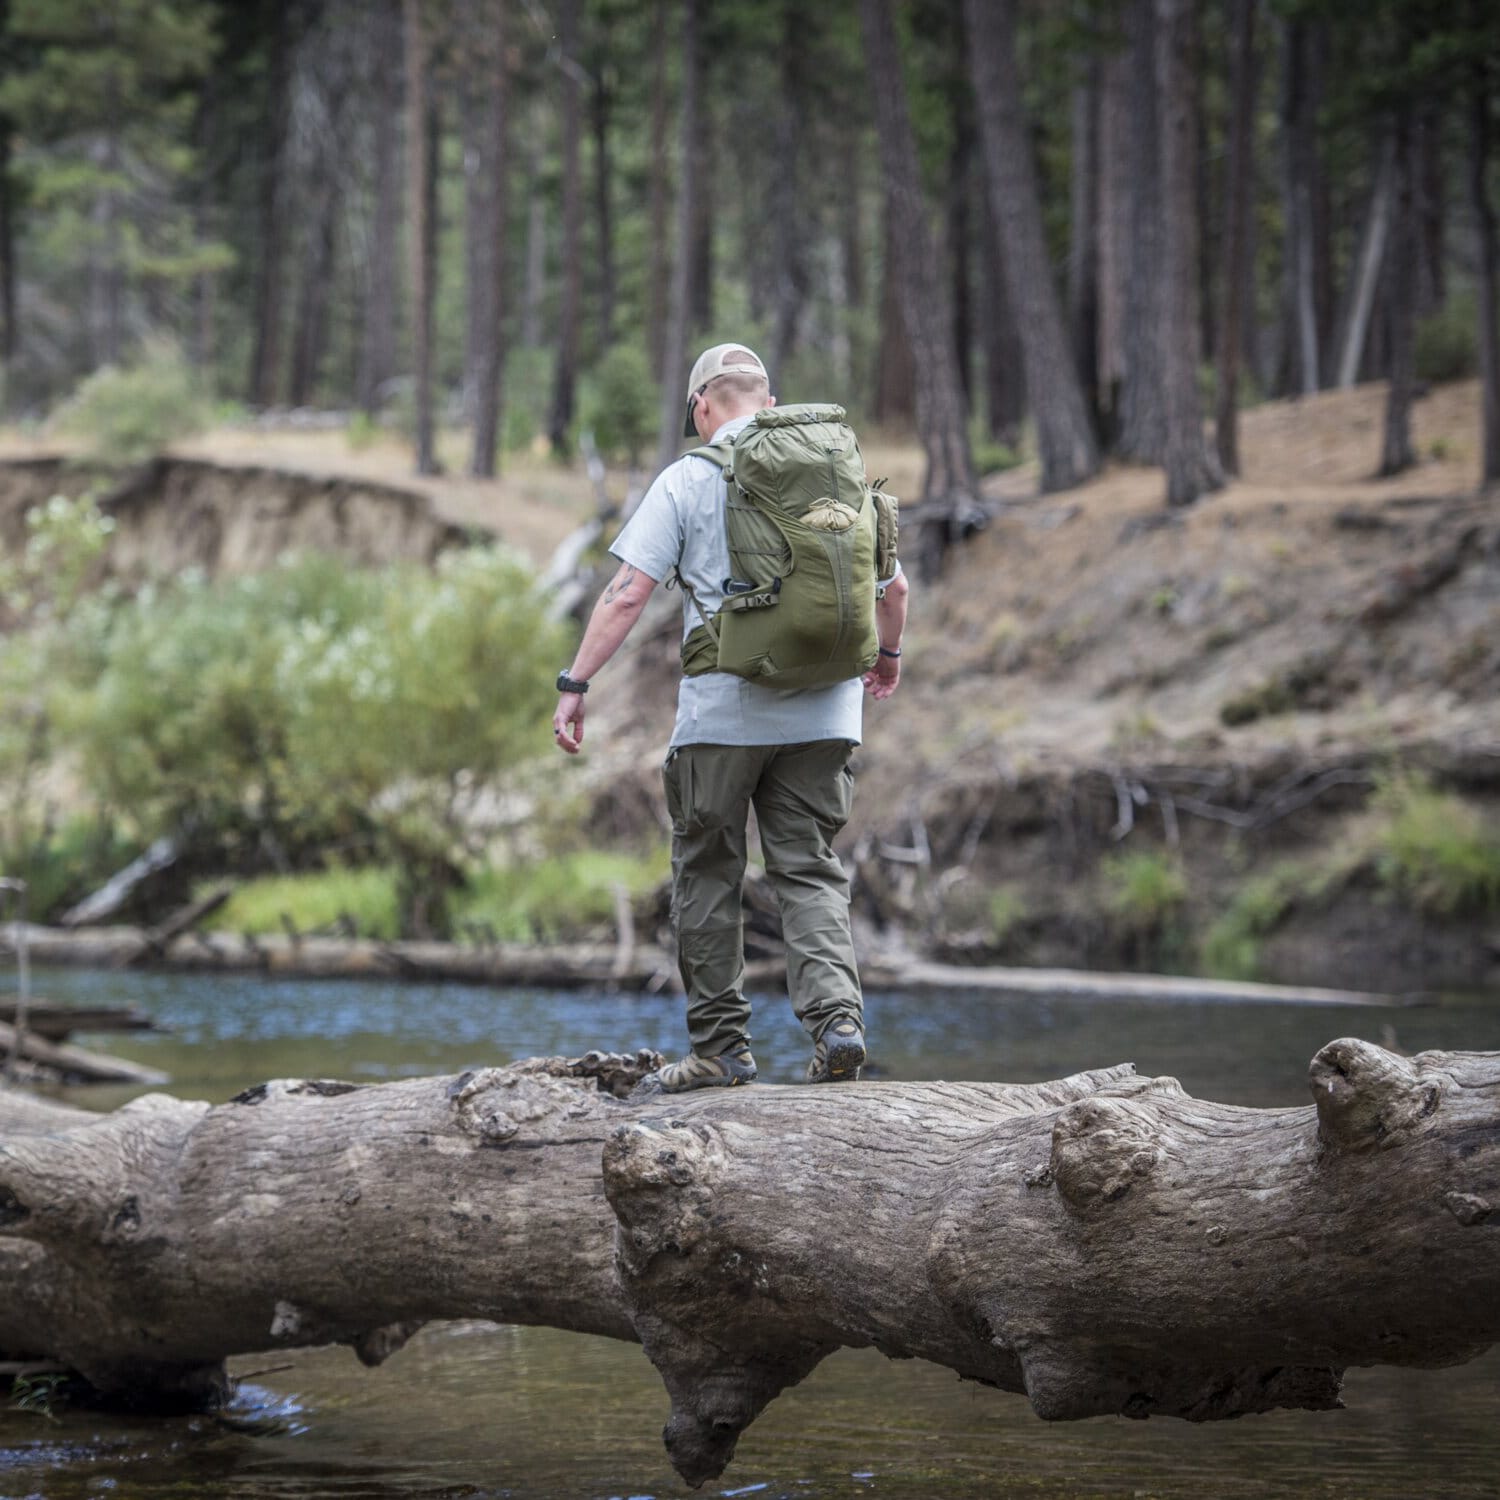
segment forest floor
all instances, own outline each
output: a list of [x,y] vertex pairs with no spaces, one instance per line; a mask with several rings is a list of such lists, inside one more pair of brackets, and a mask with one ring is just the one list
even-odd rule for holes
[[[1480,443],[1477,385],[1438,387],[1414,407],[1418,466],[1394,479],[1376,479],[1385,394],[1379,385],[1253,408],[1242,415],[1243,478],[1181,512],[1166,511],[1160,470],[1114,466],[1083,488],[1040,497],[1031,465],[990,477],[983,487],[996,512],[987,529],[951,551],[940,578],[915,583],[900,692],[867,710],[856,813],[848,835],[864,915],[941,956],[999,962],[1199,968],[1328,984],[1500,981],[1500,531],[1500,499],[1476,493]],[[444,434],[442,477],[413,479],[408,447],[383,437],[354,448],[341,431],[246,428],[216,430],[171,451],[231,466],[379,484],[426,496],[437,519],[493,530],[544,566],[558,544],[599,508],[589,479],[536,453],[510,455],[498,481],[461,479],[462,434]],[[675,692],[679,599],[659,589],[647,618],[591,697],[587,753],[548,775],[582,798],[593,837],[623,844],[661,836],[659,769]],[[1464,828],[1480,829],[1483,900],[1414,866],[1402,891],[1390,851],[1398,823],[1420,802],[1436,852],[1407,857],[1472,863]],[[916,493],[922,456],[914,443],[872,434],[866,463],[902,496]],[[0,440],[0,462],[58,450],[13,435]],[[607,489],[616,504],[641,476],[612,475]],[[1430,782],[1453,802],[1412,800]]]

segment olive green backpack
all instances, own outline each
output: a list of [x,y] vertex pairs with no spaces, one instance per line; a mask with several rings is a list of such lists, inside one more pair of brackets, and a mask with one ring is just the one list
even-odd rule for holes
[[839,405],[802,405],[762,409],[733,440],[692,450],[721,467],[726,483],[724,512],[732,575],[723,581],[724,604],[711,618],[677,572],[702,621],[683,641],[682,662],[685,676],[722,670],[766,686],[790,690],[826,686],[858,676],[876,663],[878,643],[875,620],[877,582],[895,571],[898,513],[896,498],[868,483],[858,443]]

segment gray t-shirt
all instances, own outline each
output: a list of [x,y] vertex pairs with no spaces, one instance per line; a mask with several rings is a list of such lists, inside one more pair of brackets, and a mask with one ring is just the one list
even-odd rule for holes
[[[728,673],[712,672],[681,679],[671,747],[697,743],[732,745],[794,744],[824,739],[841,739],[856,743],[861,739],[863,687],[859,677],[828,687],[791,691],[763,687]],[[714,615],[724,600],[721,582],[730,574],[730,560],[723,514],[724,482],[720,469],[710,461],[688,455],[667,466],[652,484],[610,548],[613,556],[661,582],[678,567],[705,610]],[[712,436],[715,443],[733,437],[753,419],[743,415],[724,424]],[[684,637],[700,622],[697,610],[684,590]]]

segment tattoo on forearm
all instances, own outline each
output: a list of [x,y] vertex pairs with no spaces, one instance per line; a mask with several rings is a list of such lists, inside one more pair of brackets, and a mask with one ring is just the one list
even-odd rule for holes
[[604,591],[603,599],[605,603],[611,603],[632,584],[637,573],[633,566],[625,564]]

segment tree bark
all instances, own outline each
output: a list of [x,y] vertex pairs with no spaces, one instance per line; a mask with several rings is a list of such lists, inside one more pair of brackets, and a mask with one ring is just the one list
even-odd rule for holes
[[1090,416],[1096,424],[1104,405],[1100,387],[1099,355],[1099,266],[1101,175],[1101,120],[1104,60],[1092,51],[1079,64],[1081,75],[1073,85],[1070,115],[1072,150],[1070,189],[1071,215],[1067,287],[1068,321],[1074,360]]
[[468,470],[474,477],[489,478],[495,476],[500,439],[506,345],[505,322],[506,241],[509,203],[507,187],[509,156],[507,137],[509,90],[506,68],[506,0],[484,0],[479,11],[484,20],[481,56],[484,66],[476,110],[481,125],[470,211],[480,222],[479,236],[471,260],[470,305],[474,322],[473,393],[473,443]]
[[1319,314],[1317,291],[1314,198],[1317,171],[1315,130],[1317,103],[1314,93],[1311,24],[1300,19],[1283,23],[1283,54],[1284,76],[1282,110],[1283,192],[1286,219],[1284,287],[1291,375],[1290,388],[1294,394],[1311,394],[1319,388]]
[[980,242],[983,272],[980,278],[980,311],[985,367],[985,411],[989,433],[994,439],[1014,448],[1018,445],[1027,407],[1023,356],[1014,312],[1009,301],[996,221],[984,187]]
[[1377,152],[1375,179],[1348,285],[1346,313],[1341,320],[1333,382],[1337,389],[1349,389],[1357,382],[1365,350],[1390,229],[1395,188],[1394,144],[1388,131],[1382,130]]
[[651,39],[653,66],[650,142],[651,159],[648,198],[649,228],[648,322],[648,352],[654,377],[666,385],[669,373],[665,367],[670,281],[668,234],[669,165],[667,143],[667,87],[666,76],[668,0],[654,0]]
[[1249,220],[1254,169],[1252,132],[1256,105],[1254,54],[1256,0],[1232,0],[1230,139],[1224,197],[1225,204],[1222,303],[1223,309],[1218,344],[1217,408],[1215,428],[1218,460],[1226,476],[1239,474],[1237,410],[1248,253],[1247,225]]
[[304,406],[314,398],[327,343],[329,293],[335,255],[335,236],[340,203],[335,162],[325,160],[317,182],[311,184],[317,200],[302,261],[287,398],[292,406]]
[[582,225],[581,156],[582,90],[586,77],[581,64],[579,42],[581,0],[559,0],[558,29],[562,135],[562,214],[561,281],[552,392],[547,431],[554,454],[566,453],[574,411],[577,378],[578,338],[582,275],[581,229]]
[[1124,21],[1127,50],[1129,126],[1128,137],[1130,216],[1125,280],[1124,337],[1125,377],[1120,392],[1118,453],[1126,460],[1156,465],[1164,461],[1166,445],[1166,416],[1158,334],[1161,320],[1161,200],[1158,101],[1155,74],[1155,20],[1152,0],[1127,0]]
[[596,333],[596,352],[603,354],[614,341],[616,282],[613,197],[613,162],[610,133],[613,97],[605,75],[605,63],[600,59],[592,72],[590,113],[594,150],[594,195],[596,246],[599,282]]
[[368,261],[365,270],[357,383],[360,408],[373,417],[381,405],[383,389],[396,369],[395,332],[398,325],[397,243],[400,214],[400,181],[399,138],[402,86],[402,54],[403,30],[397,0],[380,0],[370,25],[372,110],[373,202]]
[[910,429],[916,423],[916,378],[914,358],[902,315],[896,263],[897,252],[894,242],[898,232],[896,207],[888,191],[882,209],[883,249],[873,410],[876,423],[902,430]]
[[1044,492],[1077,486],[1098,470],[1099,454],[1051,274],[1042,228],[1040,202],[1015,62],[1015,0],[965,0],[965,16],[981,146],[989,185],[989,204],[996,215],[1011,307],[1026,310],[1017,323],[1025,365],[1026,383],[1036,424]]
[[0,1092],[0,1271],[12,1293],[0,1306],[0,1352],[63,1360],[107,1395],[153,1404],[197,1404],[223,1394],[228,1354],[341,1342],[378,1364],[427,1319],[481,1318],[640,1339],[673,1400],[664,1436],[673,1467],[692,1485],[722,1473],[741,1433],[768,1403],[842,1345],[931,1360],[974,1380],[1026,1395],[1052,1421],[1112,1413],[1211,1420],[1282,1407],[1335,1408],[1345,1365],[1460,1363],[1500,1338],[1500,1240],[1486,1225],[1500,1204],[1500,1054],[1432,1052],[1406,1059],[1348,1038],[1322,1048],[1309,1069],[1313,1106],[1263,1111],[1190,1099],[1173,1079],[1138,1079],[1127,1064],[1038,1085],[861,1083],[833,1089],[761,1086],[667,1098],[635,1085],[654,1054],[535,1060],[461,1075],[362,1087],[319,1080],[262,1084],[221,1107],[151,1095],[102,1118]]
[[1500,241],[1488,186],[1490,143],[1490,95],[1483,65],[1476,62],[1468,105],[1469,121],[1468,188],[1475,223],[1478,254],[1478,343],[1481,378],[1481,411],[1482,441],[1481,482],[1486,485],[1500,481],[1500,305],[1500,289],[1496,283],[1500,270]]
[[1197,382],[1200,349],[1196,265],[1196,116],[1191,24],[1188,0],[1156,0],[1156,41],[1161,163],[1161,316],[1158,332],[1166,422],[1166,495],[1168,506],[1186,505],[1223,483],[1217,462],[1205,442]]
[[926,458],[922,495],[954,519],[972,507],[977,488],[967,432],[964,402],[945,291],[932,269],[940,263],[921,180],[890,0],[860,0],[859,12],[892,225],[888,242],[895,290],[914,365],[917,427]]
[[656,468],[664,468],[682,450],[685,393],[692,240],[697,217],[694,145],[698,134],[698,90],[700,71],[700,0],[680,0],[679,27],[682,73],[679,112],[679,173],[676,221],[676,244],[664,317],[661,372],[661,407]]
[[436,136],[427,86],[427,42],[421,0],[404,0],[408,164],[407,171],[412,319],[412,373],[415,420],[415,469],[418,474],[429,475],[437,472],[434,439],[432,376],[432,317],[435,280],[435,235],[433,191],[433,144]]
[[809,211],[799,191],[799,157],[804,134],[802,69],[805,47],[803,32],[805,24],[799,4],[781,6],[776,51],[778,82],[776,117],[771,124],[775,164],[771,174],[770,233],[774,249],[771,262],[774,312],[770,369],[774,381],[781,378],[797,341],[808,286],[806,230]]
[[1394,133],[1397,192],[1390,261],[1386,312],[1389,332],[1389,380],[1379,473],[1383,478],[1402,472],[1416,463],[1410,417],[1414,391],[1413,356],[1416,308],[1416,227],[1413,221],[1414,159],[1411,103],[1405,99],[1396,105]]
[[260,254],[254,282],[253,343],[248,385],[250,404],[261,407],[271,406],[276,398],[276,381],[281,359],[281,280],[285,235],[283,175],[289,102],[292,5],[274,6],[275,18],[271,32],[267,90],[260,134],[261,146],[258,225]]
[[1129,52],[1118,48],[1102,59],[1100,82],[1096,267],[1098,344],[1096,355],[1101,439],[1106,450],[1116,447],[1119,433],[1121,392],[1128,365],[1124,342],[1127,267],[1133,195],[1130,148]]
[[[14,129],[8,117],[0,116],[0,358],[8,367],[14,361],[19,347],[17,315],[15,246],[16,242],[11,169]],[[14,399],[14,392],[6,391],[0,394],[6,402]],[[0,10],[0,25],[4,13]]]

